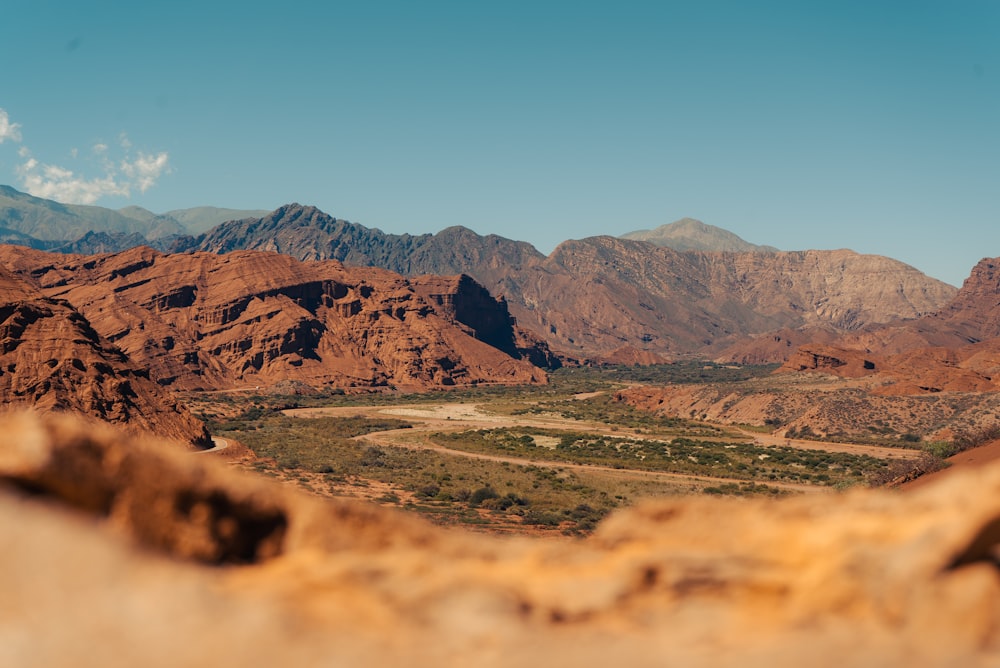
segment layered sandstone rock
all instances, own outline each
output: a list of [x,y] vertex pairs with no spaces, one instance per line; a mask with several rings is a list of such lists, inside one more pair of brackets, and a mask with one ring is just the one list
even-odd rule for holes
[[994,392],[1000,389],[1000,339],[992,339],[986,342],[955,348],[920,348],[892,355],[878,355],[850,349],[829,346],[807,345],[800,347],[784,365],[778,369],[778,373],[801,372],[826,373],[846,378],[868,377],[872,380],[871,391],[877,394],[914,394],[944,392]]
[[0,396],[6,408],[29,407],[44,411],[72,412],[127,426],[134,431],[151,431],[189,443],[208,445],[210,440],[204,425],[176,402],[150,378],[148,370],[133,363],[120,351],[99,335],[90,322],[67,302],[46,297],[16,276],[0,267]]
[[[833,338],[827,332],[813,328],[803,328],[790,337],[797,345],[832,344],[844,349],[862,351],[866,354],[881,355],[893,355],[921,349],[957,349],[1000,337],[1000,258],[985,258],[977,264],[954,297],[942,306],[923,316],[880,324],[871,324],[852,332]],[[724,359],[744,359],[755,353],[761,357],[770,346],[770,341],[765,337],[753,342],[745,342],[726,351]]]
[[787,374],[771,383],[644,386],[622,390],[614,394],[617,400],[664,417],[707,420],[726,424],[770,427],[774,434],[804,433],[813,438],[829,436],[840,442],[866,441],[876,434],[882,439],[899,439],[908,434],[948,440],[957,432],[977,432],[994,426],[1000,410],[1000,392],[962,392],[959,388],[986,387],[980,376],[977,385],[964,385],[965,381],[976,376],[962,372],[960,378],[940,388],[926,383],[942,381],[922,377],[894,378],[887,375],[842,379],[823,371],[821,376]]
[[87,317],[100,334],[123,350],[133,361],[148,368],[156,381],[177,389],[215,389],[299,381],[315,386],[362,387],[385,386],[422,388],[469,384],[545,382],[545,374],[508,346],[504,351],[493,345],[502,338],[512,339],[510,318],[502,304],[483,295],[465,298],[474,288],[460,280],[442,291],[459,303],[472,305],[458,316],[420,296],[411,281],[385,271],[371,268],[346,269],[338,262],[304,263],[281,254],[241,251],[220,256],[206,253],[165,255],[144,246],[108,256],[62,256],[9,247],[0,249],[0,260],[51,298],[66,300]]
[[618,512],[585,541],[502,540],[447,531],[390,511],[348,502],[326,502],[268,483],[244,478],[211,462],[66,422],[18,416],[0,425],[0,527],[8,543],[0,553],[0,665],[23,666],[345,665],[812,666],[874,665],[987,666],[1000,662],[1000,577],[995,556],[1000,540],[1000,468],[964,471],[907,494],[869,491],[771,500],[663,499]]

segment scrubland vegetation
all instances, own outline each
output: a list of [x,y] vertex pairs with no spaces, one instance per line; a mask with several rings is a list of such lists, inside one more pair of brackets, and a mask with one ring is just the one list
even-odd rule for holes
[[[998,433],[962,433],[951,443],[926,442],[916,433],[896,438],[894,444],[915,449],[913,458],[891,461],[870,455],[756,442],[755,434],[770,434],[776,424],[728,426],[675,416],[657,416],[614,399],[613,390],[635,383],[718,383],[732,388],[754,384],[774,367],[734,367],[691,362],[650,367],[559,370],[548,385],[533,387],[476,387],[421,394],[382,392],[349,395],[339,391],[299,395],[228,393],[190,395],[189,402],[207,421],[213,434],[240,441],[254,453],[240,465],[296,484],[317,494],[357,496],[423,513],[437,523],[477,525],[496,531],[552,531],[570,534],[586,533],[610,510],[648,496],[697,493],[734,495],[781,494],[813,488],[844,488],[860,484],[884,484],[903,476],[939,468],[944,457]],[[493,420],[488,425],[438,419],[436,423],[379,414],[384,408],[446,404],[472,404]],[[282,410],[323,406],[339,410],[336,417],[289,417]],[[788,437],[819,440],[819,436],[801,427]],[[375,433],[392,433],[391,438],[374,438]]]

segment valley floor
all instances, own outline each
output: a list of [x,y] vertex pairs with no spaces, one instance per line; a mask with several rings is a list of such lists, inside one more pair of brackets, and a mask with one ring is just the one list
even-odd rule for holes
[[552,388],[498,388],[417,395],[376,395],[318,398],[270,397],[253,393],[204,394],[188,398],[195,409],[208,418],[218,445],[231,445],[218,453],[245,468],[286,481],[321,496],[356,497],[425,514],[434,522],[494,532],[588,534],[609,511],[653,497],[699,494],[745,496],[831,493],[867,482],[878,474],[916,458],[920,451],[895,443],[832,442],[787,437],[778,430],[657,416],[615,399],[613,388],[555,384]]

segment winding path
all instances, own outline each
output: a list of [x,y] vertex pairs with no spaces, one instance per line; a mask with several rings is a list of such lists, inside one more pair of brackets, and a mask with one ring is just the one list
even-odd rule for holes
[[[480,404],[435,403],[388,406],[303,408],[284,410],[283,415],[298,418],[339,417],[389,417],[404,418],[414,424],[413,428],[387,430],[358,436],[354,440],[417,450],[430,450],[444,454],[494,462],[593,473],[619,478],[652,478],[686,484],[756,483],[794,492],[821,493],[831,489],[822,486],[778,481],[754,481],[732,478],[611,467],[603,465],[574,463],[555,460],[534,459],[474,452],[446,447],[431,441],[428,436],[434,432],[463,431],[472,428],[487,428],[501,425],[514,428],[574,429],[602,435],[661,441],[663,437],[637,434],[632,429],[616,428],[604,424],[552,416],[540,417],[498,415],[482,412]],[[874,455],[883,458],[892,456],[887,448],[849,445],[850,450],[818,447],[806,448]],[[784,439],[776,439],[775,445],[784,445]],[[756,439],[760,434],[747,433]],[[829,445],[806,442],[812,445]],[[870,450],[862,452],[854,448]],[[799,441],[793,441],[797,448]]]
[[219,437],[212,437],[213,447],[198,451],[193,454],[202,454],[215,453],[227,449],[230,445],[230,441],[227,439]]

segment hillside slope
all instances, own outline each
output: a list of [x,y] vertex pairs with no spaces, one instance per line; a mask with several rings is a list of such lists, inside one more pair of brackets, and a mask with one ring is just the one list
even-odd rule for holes
[[136,207],[133,217],[121,212],[101,207],[65,204],[23,193],[8,186],[0,185],[0,226],[19,232],[39,240],[74,241],[88,232],[107,232],[127,235],[137,233],[148,239],[153,239],[186,233],[184,227],[170,217],[157,216]]

